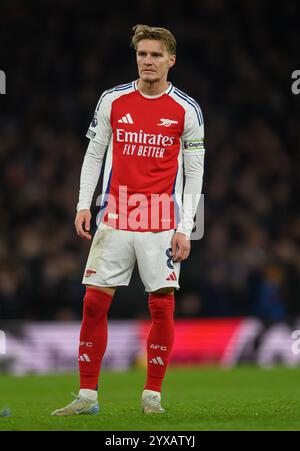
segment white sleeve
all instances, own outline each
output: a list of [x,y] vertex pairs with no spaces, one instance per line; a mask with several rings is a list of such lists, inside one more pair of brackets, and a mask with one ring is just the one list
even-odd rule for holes
[[93,140],[90,140],[84,159],[81,171],[80,182],[79,201],[77,205],[77,211],[85,209],[90,209],[91,204],[94,192],[100,176],[103,159],[107,148],[107,146],[99,143]]
[[204,127],[202,114],[200,109],[193,108],[189,108],[186,113],[185,128],[182,136],[183,144],[183,157],[185,182],[183,194],[182,215],[176,231],[182,233],[190,237],[192,231],[194,218],[200,200],[202,188],[204,167],[204,157],[205,153],[204,144]]
[[98,102],[92,121],[86,134],[88,138],[100,144],[108,145],[112,134],[112,130],[110,122],[111,108],[111,96],[109,95],[110,91],[105,91],[101,96]]

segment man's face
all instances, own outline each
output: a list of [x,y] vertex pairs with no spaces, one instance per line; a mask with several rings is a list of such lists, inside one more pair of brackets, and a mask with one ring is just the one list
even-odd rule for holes
[[152,83],[160,80],[167,79],[167,75],[169,70],[175,63],[176,55],[171,55],[164,47],[162,42],[158,40],[142,39],[137,45],[137,63],[139,76],[143,81]]

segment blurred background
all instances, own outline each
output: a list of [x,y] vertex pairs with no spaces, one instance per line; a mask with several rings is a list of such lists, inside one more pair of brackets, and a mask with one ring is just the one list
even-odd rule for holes
[[[137,23],[166,27],[174,33],[178,43],[177,62],[169,77],[171,82],[197,100],[204,114],[206,155],[203,191],[205,197],[205,230],[203,239],[192,242],[191,256],[182,266],[180,291],[176,292],[177,320],[218,318],[255,319],[264,327],[282,324],[294,327],[300,316],[300,208],[298,197],[300,190],[300,97],[291,92],[292,72],[300,68],[297,2],[293,1],[280,5],[268,0],[246,0],[242,1],[204,0],[172,3],[146,0],[126,2],[113,6],[108,2],[69,0],[2,0],[0,8],[0,69],[6,72],[7,94],[0,96],[0,314],[1,320],[56,321],[81,321],[84,290],[81,281],[90,243],[78,238],[74,225],[81,167],[88,142],[85,136],[99,97],[105,89],[137,79],[135,55],[129,44],[132,27]],[[129,286],[118,291],[110,312],[110,319],[148,319],[147,299],[136,270]],[[95,220],[97,212],[94,198],[92,211]],[[100,183],[96,195],[100,193]]]

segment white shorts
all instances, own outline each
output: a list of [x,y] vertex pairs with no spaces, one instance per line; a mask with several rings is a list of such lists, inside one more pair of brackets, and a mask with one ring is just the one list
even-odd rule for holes
[[146,292],[152,292],[165,287],[173,287],[179,290],[179,283],[180,263],[173,263],[171,256],[171,241],[174,234],[174,230],[169,230],[158,232],[134,232],[115,229],[101,223],[94,237],[88,258],[82,283],[88,285],[92,285],[106,287],[128,286],[131,278],[135,263],[137,261],[139,273]]

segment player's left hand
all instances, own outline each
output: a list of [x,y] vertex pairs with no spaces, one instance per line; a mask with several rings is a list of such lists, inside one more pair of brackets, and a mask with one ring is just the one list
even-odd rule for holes
[[188,258],[190,251],[191,246],[190,244],[190,240],[186,235],[182,233],[176,232],[173,237],[172,241],[171,242],[172,254],[172,258],[173,262],[180,262]]

